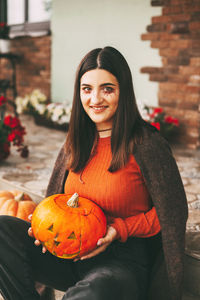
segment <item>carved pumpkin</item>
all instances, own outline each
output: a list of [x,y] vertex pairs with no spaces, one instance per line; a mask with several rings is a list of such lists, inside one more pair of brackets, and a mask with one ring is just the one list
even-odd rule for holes
[[32,217],[32,228],[34,236],[53,254],[61,258],[70,259],[82,256],[88,252],[96,248],[98,239],[104,236],[106,232],[106,218],[99,206],[87,199],[81,197],[80,198],[76,192],[72,197],[71,195],[59,194],[53,195],[41,201],[35,210]]
[[33,213],[34,210],[37,204],[32,201],[32,200],[28,195],[21,191],[17,190],[12,191],[8,191],[4,190],[5,191],[0,191],[0,215],[8,215],[17,217],[22,219],[28,221],[28,216]]

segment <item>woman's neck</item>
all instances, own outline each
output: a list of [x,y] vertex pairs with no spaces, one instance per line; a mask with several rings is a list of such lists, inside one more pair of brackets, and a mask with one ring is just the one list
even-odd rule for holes
[[111,136],[112,128],[106,128],[108,129],[97,130],[99,134],[100,138],[103,138]]

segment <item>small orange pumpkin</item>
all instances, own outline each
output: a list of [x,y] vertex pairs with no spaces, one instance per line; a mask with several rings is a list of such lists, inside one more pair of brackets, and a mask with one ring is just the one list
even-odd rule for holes
[[32,218],[32,228],[35,238],[39,240],[52,254],[61,258],[70,259],[82,256],[88,252],[96,248],[98,239],[104,236],[106,232],[106,218],[101,208],[91,201],[82,197],[79,197],[76,192],[73,196],[64,194],[58,194],[50,196],[39,203],[34,212]]
[[33,213],[34,210],[37,204],[32,201],[31,197],[23,192],[18,190],[11,191],[3,190],[5,191],[0,191],[0,215],[8,215],[17,217],[22,219],[28,221],[28,216]]

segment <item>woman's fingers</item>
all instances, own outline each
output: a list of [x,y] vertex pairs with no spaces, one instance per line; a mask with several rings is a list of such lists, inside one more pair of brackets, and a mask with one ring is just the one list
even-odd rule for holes
[[28,234],[30,237],[34,237],[33,232],[31,227],[30,226],[28,230]]
[[32,219],[32,215],[31,213],[28,217],[29,221],[33,220]]
[[35,245],[38,246],[41,244],[39,240],[36,239],[34,242]]
[[[33,232],[31,226],[28,230],[28,234],[30,237],[34,237]],[[40,241],[36,239],[34,242],[34,243],[36,246],[40,246],[41,244],[41,242]],[[45,253],[47,250],[45,246],[43,246],[42,249],[42,253]]]
[[105,251],[105,250],[108,246],[110,243],[107,243],[97,248],[91,252],[87,255],[81,257],[80,260],[83,260],[91,258],[99,254],[104,251]]
[[108,243],[112,243],[111,242],[116,239],[117,233],[116,229],[114,227],[110,226],[109,226],[107,230],[107,232],[104,238],[100,238],[97,243],[97,247],[98,246]]
[[43,246],[42,249],[42,253],[46,253],[47,250],[45,246]]
[[[80,259],[80,260],[84,260],[95,256],[99,254],[104,251],[105,251],[106,248],[115,240],[117,236],[117,232],[115,228],[111,226],[108,226],[107,231],[107,232],[104,238],[100,238],[97,243],[97,248],[86,255],[82,256]],[[79,260],[78,258],[75,258],[74,261],[75,262]]]

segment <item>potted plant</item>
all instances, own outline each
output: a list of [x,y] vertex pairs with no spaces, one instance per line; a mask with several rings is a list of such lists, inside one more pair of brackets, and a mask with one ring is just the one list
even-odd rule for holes
[[11,145],[17,146],[17,150],[20,154],[24,158],[28,156],[29,150],[28,152],[28,147],[23,143],[24,141],[24,136],[26,133],[25,129],[22,125],[16,113],[12,114],[7,114],[6,111],[7,103],[13,104],[11,102],[3,96],[0,95],[0,162],[8,157],[10,153],[10,149]]
[[6,53],[10,52],[10,46],[9,31],[9,27],[6,23],[2,22],[0,22],[0,52],[2,53]]
[[40,90],[36,89],[29,94],[25,95],[25,97],[17,97],[16,99],[17,113],[24,113],[29,114],[33,116],[36,124],[39,125],[60,130],[66,131],[68,128],[69,121],[71,113],[71,104],[67,103],[51,103],[43,93]]
[[178,133],[177,131],[179,124],[179,123],[178,119],[166,114],[163,109],[164,108],[159,107],[151,108],[145,105],[144,110],[146,110],[146,115],[145,113],[144,119],[159,130],[161,134],[165,139],[170,140]]

